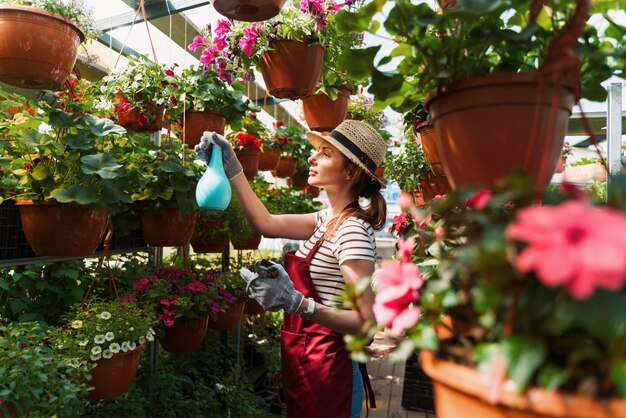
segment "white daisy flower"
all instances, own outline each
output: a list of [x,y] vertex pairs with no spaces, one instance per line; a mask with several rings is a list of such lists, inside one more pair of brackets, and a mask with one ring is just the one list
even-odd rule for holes
[[95,346],[91,349],[91,353],[94,355],[98,355],[102,353],[102,348],[99,346]]
[[137,347],[135,343],[134,342],[130,342],[129,345],[129,349],[132,351],[134,351],[136,348]]
[[116,354],[119,353],[120,349],[120,345],[117,343],[113,343],[109,345],[109,349],[112,353]]
[[98,316],[102,319],[107,320],[111,318],[111,314],[109,312],[105,311],[104,311]]
[[142,336],[138,338],[138,340],[140,344],[144,344],[146,340],[145,337]]
[[121,345],[121,350],[124,352],[128,352],[130,350],[130,346],[129,342],[123,342]]
[[106,340],[105,335],[99,334],[94,337],[94,342],[97,344],[101,344],[105,342]]
[[84,340],[80,342],[79,341],[79,346],[81,347],[85,347],[89,342],[89,340]]
[[97,354],[92,354],[90,355],[90,359],[93,361],[97,361],[101,359],[102,357],[103,356],[99,353]]
[[134,327],[130,327],[129,330],[129,331],[133,332],[131,331],[134,331]]
[[154,336],[156,334],[154,330],[155,329],[150,328],[149,329],[148,333]]
[[82,328],[83,322],[80,320],[76,320],[72,322],[71,322],[70,326],[75,329],[77,329]]
[[110,350],[107,349],[102,352],[102,356],[104,359],[108,359],[112,358],[113,354]]
[[111,332],[107,332],[105,335],[105,339],[108,341],[110,341],[114,339],[115,337],[113,333]]
[[149,333],[146,336],[146,340],[149,341],[153,341],[154,339],[154,338],[153,334]]

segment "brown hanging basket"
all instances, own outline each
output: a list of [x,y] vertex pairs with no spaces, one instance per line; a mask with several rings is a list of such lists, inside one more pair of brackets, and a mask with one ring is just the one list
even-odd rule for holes
[[258,167],[260,171],[275,170],[279,162],[280,156],[280,152],[278,149],[270,148],[264,148],[260,155],[259,160],[259,165]]
[[73,22],[57,14],[48,12],[34,7],[8,4],[0,4],[0,39],[4,40],[0,44],[0,80],[11,85],[29,89],[54,90],[62,86],[65,82],[75,64],[80,44],[84,41],[85,37],[81,29]]
[[295,172],[297,163],[297,159],[293,157],[281,157],[277,167],[273,174],[275,177],[284,178],[291,177]]
[[108,399],[119,396],[126,392],[134,380],[138,368],[141,352],[145,346],[140,345],[133,351],[125,352],[121,352],[108,359],[101,359],[96,362],[96,367],[89,372],[93,379],[85,383],[95,388],[87,394],[86,399],[91,400],[104,399]]
[[262,237],[263,236],[255,231],[253,234],[246,238],[242,240],[238,241],[232,241],[234,249],[239,250],[256,250],[260,244]]
[[436,131],[434,126],[426,122],[415,127],[415,141],[418,145],[421,144],[426,158],[433,172],[437,175],[444,175],[444,169],[441,163],[441,159],[437,147],[437,142],[438,140]]
[[253,145],[249,145],[242,149],[235,149],[235,153],[239,161],[243,167],[243,171],[245,176],[248,180],[253,180],[258,173],[259,169],[258,165],[259,165],[260,150]]
[[19,209],[22,228],[27,241],[37,256],[58,256],[62,257],[87,256],[93,254],[102,240],[109,215],[107,209],[94,209],[82,206],[60,204],[55,201],[42,201],[20,200],[15,203]]
[[179,318],[172,327],[165,327],[165,332],[163,337],[159,341],[164,350],[171,352],[190,352],[195,350],[201,345],[207,330],[209,316],[204,316],[192,319],[184,318]]
[[234,304],[227,308],[225,312],[220,312],[215,319],[210,318],[208,322],[208,327],[213,329],[224,330],[235,328],[239,323],[243,314],[244,304],[243,302]]
[[308,179],[309,175],[308,171],[297,171],[292,175],[291,180],[291,187],[295,188],[304,189],[308,184]]
[[247,299],[245,302],[244,310],[244,314],[251,315],[253,315],[262,314],[266,312],[264,308],[254,299]]
[[196,212],[188,213],[183,213],[178,209],[171,208],[160,214],[152,214],[146,208],[140,212],[142,231],[144,238],[149,245],[162,247],[165,246],[170,246],[174,247],[186,245],[188,244],[194,231],[195,226]]
[[345,87],[339,87],[340,92],[337,98],[333,100],[325,94],[318,94],[307,97],[303,99],[303,110],[305,119],[310,129],[319,132],[331,131],[343,121],[346,117],[348,104],[351,91]]
[[320,76],[324,57],[324,49],[320,46],[298,41],[280,40],[276,42],[275,49],[264,53],[261,57],[261,72],[267,88],[272,96],[279,98],[298,99],[311,95]]
[[191,148],[200,143],[200,139],[205,131],[214,132],[224,135],[226,119],[221,113],[209,111],[197,112],[199,111],[186,111],[184,119],[180,119],[181,128],[183,131],[182,137],[184,142]]
[[435,196],[440,195],[444,195],[448,193],[450,187],[446,175],[436,175],[424,180],[420,180],[420,188],[423,194],[423,198],[427,201],[432,200]]
[[277,15],[280,11],[286,0],[211,0],[216,11],[222,15],[232,20],[252,22],[263,21],[267,20]]
[[[146,114],[147,119],[145,123],[142,120],[142,114],[139,109],[135,108],[128,111],[120,111],[116,112],[119,125],[136,132],[147,132],[160,131],[163,125],[164,109],[162,108],[156,108],[154,114],[149,118]],[[115,95],[116,106],[120,104],[128,103],[128,99],[123,94],[118,92]]]

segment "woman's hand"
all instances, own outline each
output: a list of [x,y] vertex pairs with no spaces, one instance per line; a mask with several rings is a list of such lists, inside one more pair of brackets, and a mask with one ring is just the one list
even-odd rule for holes
[[205,131],[202,136],[199,144],[194,147],[194,149],[200,157],[204,159],[208,164],[210,160],[212,142],[222,149],[222,157],[224,170],[229,181],[243,171],[242,166],[238,160],[230,143],[227,139],[218,133]]
[[256,262],[254,268],[254,272],[244,268],[240,269],[240,274],[247,283],[247,288],[248,294],[257,300],[264,309],[271,311],[277,311],[283,308],[286,313],[295,313],[301,305],[304,298],[301,292],[295,289],[293,284],[287,273],[280,264],[269,261]]

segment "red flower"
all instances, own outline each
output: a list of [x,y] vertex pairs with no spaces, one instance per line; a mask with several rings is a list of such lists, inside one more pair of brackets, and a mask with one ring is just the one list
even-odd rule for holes
[[249,116],[254,119],[258,118],[257,117],[256,113],[251,112]]
[[276,121],[275,123],[275,127],[278,128],[282,126],[283,126],[283,122],[281,121]]
[[171,103],[175,106],[178,104],[178,100],[173,96],[169,96],[171,97],[169,99]]
[[131,108],[131,104],[127,102],[119,105],[115,108],[115,111],[116,113],[121,112],[128,112]]
[[174,76],[175,74],[173,70],[169,69],[167,70],[165,70],[165,74],[168,76]]
[[254,146],[258,149],[260,148],[262,141],[261,139],[251,134],[246,133],[242,132],[238,132],[235,136],[238,142],[239,146],[244,147],[250,146]]
[[137,122],[140,126],[144,126],[148,124],[148,117],[144,114],[142,114],[138,117]]

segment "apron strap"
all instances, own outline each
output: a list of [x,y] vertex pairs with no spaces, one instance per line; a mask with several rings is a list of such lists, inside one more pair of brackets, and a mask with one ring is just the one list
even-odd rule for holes
[[366,418],[369,413],[369,408],[376,409],[375,395],[369,377],[365,363],[359,363],[359,366],[361,373],[363,381],[364,389],[366,400]]

